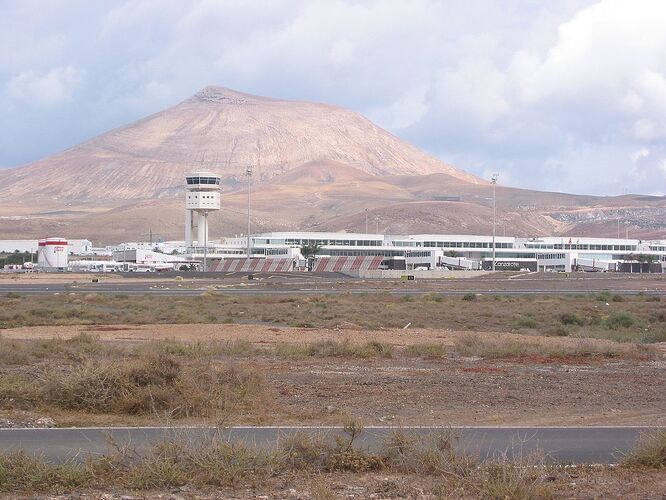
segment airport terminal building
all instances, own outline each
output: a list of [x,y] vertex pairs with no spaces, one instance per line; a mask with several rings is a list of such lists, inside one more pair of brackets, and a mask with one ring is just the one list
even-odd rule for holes
[[[297,232],[272,232],[251,236],[251,258],[303,260],[302,247],[316,247],[316,254],[311,256],[315,262],[325,259],[335,269],[337,264],[359,263],[380,256],[379,269],[431,270],[436,269],[492,270],[493,250],[493,236],[420,234],[412,235],[387,235],[355,233]],[[629,239],[549,237],[523,238],[501,236],[495,238],[495,261],[497,270],[524,271],[597,271],[662,272],[666,266],[666,241],[646,241]],[[204,255],[212,261],[247,258],[247,237],[224,238],[204,248],[198,246],[188,247],[187,252],[193,259],[201,259]]]
[[[97,271],[155,271],[171,269],[192,269],[227,272],[234,271],[286,271],[303,270],[337,272],[368,270],[491,270],[493,261],[493,236],[428,234],[394,235],[336,232],[271,232],[250,236],[250,258],[248,258],[248,238],[244,235],[206,241],[202,247],[197,240],[142,243],[128,243],[95,249],[88,240],[76,240],[68,249],[68,253],[83,256],[83,260],[71,261],[71,269]],[[495,240],[495,268],[499,271],[549,272],[595,271],[654,273],[666,272],[666,240],[647,241],[635,239],[559,237],[543,237],[525,238],[498,236]],[[0,242],[0,247],[8,249],[31,249],[32,240],[12,241]]]

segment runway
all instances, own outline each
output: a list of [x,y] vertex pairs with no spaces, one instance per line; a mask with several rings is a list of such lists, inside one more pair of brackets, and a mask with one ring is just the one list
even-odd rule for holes
[[386,293],[415,296],[432,293],[453,296],[460,296],[470,293],[478,294],[527,295],[559,295],[609,292],[629,295],[644,294],[666,296],[666,279],[639,280],[635,279],[543,279],[525,278],[437,280],[423,280],[416,282],[405,283],[398,281],[362,280],[345,277],[317,276],[310,277],[277,275],[258,276],[252,280],[238,276],[226,276],[215,279],[192,279],[180,281],[152,278],[91,282],[0,282],[0,294],[15,293],[26,295],[41,295],[75,293],[125,294],[146,294],[166,296],[195,296],[204,292],[231,295],[324,295]]
[[[517,459],[539,450],[545,454],[546,461],[550,463],[601,464],[617,463],[626,452],[634,445],[640,434],[655,429],[643,427],[401,427],[369,427],[364,429],[354,444],[370,451],[375,451],[396,431],[406,432],[427,439],[442,433],[451,431],[459,437],[456,447],[458,452],[471,454],[483,460],[494,458]],[[131,446],[139,453],[144,453],[156,444],[176,440],[194,444],[206,442],[212,439],[223,439],[265,449],[275,449],[282,439],[299,432],[317,435],[329,439],[344,433],[341,427],[236,427],[224,430],[208,427],[146,427],[138,428],[118,427],[107,428],[0,429],[0,450],[7,452],[20,449],[29,454],[39,455],[50,461],[57,462],[73,459],[81,459],[87,456],[108,454],[112,450],[111,443]]]

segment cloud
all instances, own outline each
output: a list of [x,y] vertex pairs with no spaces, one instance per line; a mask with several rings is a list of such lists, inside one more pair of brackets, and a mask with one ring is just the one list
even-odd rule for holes
[[[139,0],[65,1],[27,0],[8,7],[0,21],[0,104],[0,164],[16,164],[65,148],[81,140],[176,103],[211,83],[249,92],[285,98],[317,100],[352,108],[442,159],[480,175],[501,171],[503,184],[595,194],[617,194],[626,191],[665,192],[666,127],[666,3],[661,0],[562,0],[555,2],[480,0],[415,0],[407,3],[401,0],[287,0],[281,3],[264,0]],[[38,147],[26,139],[37,132],[43,139]]]
[[11,78],[6,87],[6,92],[11,99],[21,101],[29,106],[40,107],[53,107],[71,101],[74,93],[83,81],[85,72],[71,66],[52,68],[47,73],[22,72]]

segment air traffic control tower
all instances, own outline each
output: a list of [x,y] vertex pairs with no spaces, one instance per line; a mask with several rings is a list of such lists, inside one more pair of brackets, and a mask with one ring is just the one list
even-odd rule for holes
[[197,172],[186,175],[186,214],[185,233],[186,247],[196,246],[203,247],[208,245],[208,215],[210,211],[215,211],[220,209],[220,183],[221,179],[218,175],[206,171],[202,172]]

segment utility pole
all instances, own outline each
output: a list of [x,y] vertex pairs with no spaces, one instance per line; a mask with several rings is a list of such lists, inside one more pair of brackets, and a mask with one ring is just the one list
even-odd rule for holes
[[491,181],[493,189],[493,224],[492,247],[492,271],[494,272],[496,269],[496,241],[495,243],[496,235],[496,185],[499,175],[497,172],[492,175]]
[[250,217],[251,211],[251,179],[253,171],[252,170],[252,166],[248,166],[246,170],[247,180],[247,189],[248,193],[247,204],[247,255],[248,259],[251,258],[251,237],[250,239],[251,223]]
[[368,210],[366,207],[365,212],[365,234],[368,234]]

